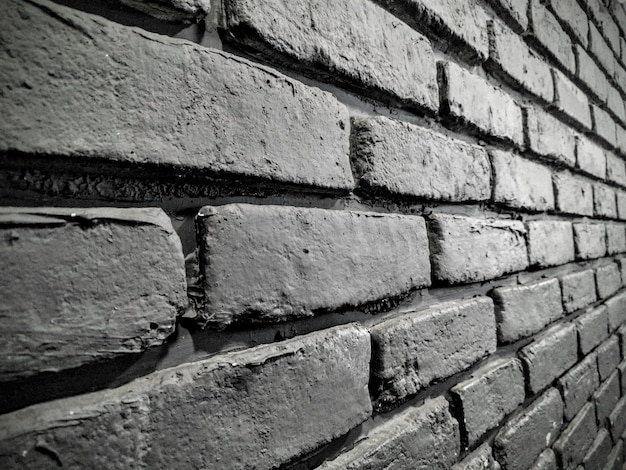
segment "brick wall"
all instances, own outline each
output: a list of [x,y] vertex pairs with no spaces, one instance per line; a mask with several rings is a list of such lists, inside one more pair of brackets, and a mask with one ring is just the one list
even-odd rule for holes
[[25,468],[396,469],[622,469],[626,435],[626,9],[616,1],[584,0],[61,0],[6,0],[0,20],[0,295],[0,468]]

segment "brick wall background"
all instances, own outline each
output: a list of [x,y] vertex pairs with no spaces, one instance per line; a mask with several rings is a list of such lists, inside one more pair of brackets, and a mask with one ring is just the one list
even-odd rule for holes
[[626,9],[615,0],[62,0],[6,0],[0,20],[0,294],[0,468],[134,468],[287,469],[622,469],[626,426]]

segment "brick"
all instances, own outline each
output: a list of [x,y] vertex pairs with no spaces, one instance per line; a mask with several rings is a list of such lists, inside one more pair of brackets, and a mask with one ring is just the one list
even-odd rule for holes
[[484,79],[451,62],[438,62],[441,84],[441,114],[472,128],[482,134],[508,141],[520,146],[524,143],[522,112],[520,107],[509,95],[493,86]]
[[607,251],[609,255],[612,255],[622,253],[626,251],[626,227],[622,224],[606,224],[607,244]]
[[592,54],[597,60],[606,73],[610,76],[614,75],[615,63],[615,59],[611,49],[594,24],[590,22],[589,25],[589,48]]
[[528,266],[525,238],[525,228],[521,222],[504,220],[482,219],[446,214],[432,214],[429,219],[429,233],[433,276],[435,280],[450,284],[473,282],[496,278],[507,273],[523,270]]
[[578,331],[579,347],[582,354],[586,355],[602,342],[609,336],[608,325],[608,312],[607,307],[603,305],[592,310],[578,317],[576,323]]
[[615,53],[618,57],[620,54],[620,33],[619,28],[613,19],[608,9],[603,7],[598,11],[597,20],[599,25],[599,29],[609,46]]
[[571,313],[575,311],[586,307],[597,300],[594,271],[590,269],[581,271],[561,276],[560,281],[562,293],[563,306],[566,313]]
[[615,73],[614,77],[617,85],[620,89],[622,93],[626,93],[626,68],[616,61],[615,68]]
[[461,434],[464,446],[474,446],[486,432],[498,426],[507,415],[512,413],[525,399],[524,380],[521,364],[518,359],[498,359],[483,366],[474,372],[470,378],[458,384],[451,389],[451,397],[458,413],[458,417],[461,428]]
[[609,376],[598,388],[594,395],[594,400],[596,408],[597,422],[599,426],[604,426],[607,424],[607,420],[612,411],[615,407],[620,398],[620,376],[618,371],[614,370]]
[[562,73],[556,69],[552,69],[553,78],[554,82],[555,94],[553,107],[569,120],[582,125],[587,129],[592,129],[591,115],[587,95]]
[[36,450],[42,442],[48,443],[68,468],[248,468],[267,469],[276,467],[313,450],[344,434],[370,416],[371,406],[367,387],[370,355],[369,335],[365,328],[353,324],[333,328],[277,343],[226,354],[152,373],[121,387],[32,406],[0,417],[0,454],[5,462],[15,461],[25,468],[47,468],[51,461],[47,454]]
[[619,371],[621,387],[621,394],[622,396],[626,395],[626,361],[622,361],[618,367]]
[[606,75],[604,73],[584,49],[580,45],[576,44],[574,46],[574,51],[576,59],[576,75],[585,85],[591,93],[597,97],[603,103],[607,101],[609,85]]
[[572,226],[571,222],[557,221],[547,221],[531,221],[526,224],[528,232],[528,248],[530,264],[534,266],[545,267],[564,264],[570,261],[574,260],[574,240]]
[[621,220],[626,220],[626,191],[619,190],[615,190],[616,196],[616,206],[618,218]]
[[584,458],[582,463],[585,470],[602,470],[605,464],[612,447],[611,439],[608,431],[604,428],[600,428],[593,442]]
[[576,365],[560,378],[557,383],[562,395],[564,404],[564,416],[566,421],[572,420],[590,398],[600,383],[597,366],[596,354],[592,354]]
[[606,305],[608,309],[609,326],[609,330],[613,331],[620,327],[626,320],[626,292],[622,292],[612,297],[606,301]]
[[457,201],[480,201],[490,198],[490,184],[491,172],[487,152],[481,147],[469,144],[417,126],[383,117],[353,120],[352,127],[352,166],[362,191],[375,194],[387,194],[418,197],[430,200]]
[[621,360],[620,345],[618,336],[614,335],[609,338],[610,339],[604,341],[597,349],[597,358],[599,375],[602,381],[606,379],[617,367]]
[[517,414],[506,423],[495,437],[493,444],[494,454],[499,463],[508,470],[524,470],[530,468],[533,463],[543,450],[554,442],[562,425],[563,405],[559,393],[554,389],[549,389],[526,408]]
[[3,267],[0,276],[2,286],[0,352],[4,358],[0,363],[0,377],[5,381],[31,376],[43,371],[59,371],[118,356],[141,353],[149,347],[161,345],[175,329],[176,316],[184,311],[187,302],[184,263],[180,240],[165,213],[159,209],[124,209],[102,208],[85,209],[43,208],[34,209],[3,207],[0,211],[0,257]]
[[616,123],[608,113],[594,104],[591,104],[593,123],[593,129],[596,134],[612,147],[617,147],[617,136]]
[[537,458],[530,469],[531,470],[557,470],[556,457],[552,449],[545,449]]
[[203,20],[211,11],[211,3],[207,0],[195,0],[180,2],[173,0],[148,0],[140,2],[130,2],[123,0],[118,0],[113,2],[123,6],[132,8],[161,20],[173,23],[197,23]]
[[496,316],[498,343],[510,343],[537,333],[545,327],[563,316],[563,309],[561,299],[561,290],[557,278],[523,285],[499,287],[491,291],[490,295],[494,300]]
[[623,470],[624,460],[624,449],[623,440],[620,439],[610,453],[607,458],[607,463],[604,470]]
[[493,190],[493,201],[509,207],[540,211],[554,209],[554,197],[550,169],[540,164],[520,157],[512,153],[493,149],[490,153],[494,177]]
[[614,444],[615,444],[626,428],[626,397],[624,397],[619,400],[614,409],[609,416],[608,421],[610,434]]
[[[428,242],[422,217],[264,205],[230,204],[200,209],[197,219],[200,241],[200,263],[204,282],[206,319],[209,325],[221,327],[240,322],[271,322],[311,315],[316,311],[329,310],[395,296],[430,284],[430,264],[428,258]],[[355,253],[368,253],[368,256],[355,256]]]
[[425,37],[378,6],[364,0],[295,0],[288,2],[260,0],[227,0],[222,2],[221,27],[226,33],[223,37],[245,48],[252,49],[267,60],[283,65],[287,62],[300,73],[324,77],[331,73],[334,80],[350,88],[367,91],[368,95],[410,107],[432,112],[438,109],[438,93],[435,62],[431,45]]
[[587,180],[571,173],[563,170],[563,172],[555,173],[553,177],[556,203],[557,209],[562,212],[579,215],[585,215],[592,216],[594,209],[592,184]]
[[620,289],[622,285],[621,275],[617,265],[614,263],[600,267],[596,269],[596,285],[599,299],[604,299],[612,295]]
[[[10,13],[2,17],[3,44],[20,51],[19,57],[7,57],[0,86],[13,91],[0,97],[3,119],[0,125],[0,152],[39,155],[46,159],[60,157],[94,167],[98,173],[112,164],[111,172],[118,173],[120,169],[157,168],[171,176],[182,172],[212,175],[232,175],[346,191],[353,187],[349,161],[348,111],[331,94],[309,87],[269,69],[224,52],[130,28],[43,1],[25,2],[10,0]],[[43,36],[36,42],[28,31],[34,23],[40,25]],[[22,86],[24,77],[28,77],[28,86]]]
[[592,259],[602,257],[606,254],[606,230],[604,224],[573,223],[573,225],[576,259]]
[[443,397],[427,400],[421,407],[412,407],[391,418],[368,433],[367,438],[361,440],[349,450],[333,460],[325,463],[318,468],[325,470],[346,470],[388,468],[410,468],[418,470],[436,469],[443,470],[450,468],[460,454],[458,425],[448,412],[448,404]]
[[550,0],[546,3],[551,7],[555,14],[562,22],[566,30],[579,42],[586,47],[588,43],[588,22],[586,13],[584,11],[579,5],[576,0]]
[[618,151],[622,156],[626,156],[626,129],[620,125],[618,123],[616,126],[617,152]]
[[555,379],[559,377],[577,362],[577,333],[574,325],[556,325],[535,338],[534,342],[520,350],[520,358],[524,366],[528,390],[532,393],[537,393],[550,384]]
[[594,212],[596,216],[611,218],[617,218],[617,206],[616,193],[614,189],[604,184],[598,183],[593,185],[594,205]]
[[567,34],[560,25],[558,21],[539,0],[530,0],[529,20],[534,39],[552,56],[562,65],[571,72],[575,72],[575,59],[572,50],[572,42]]
[[626,168],[624,160],[612,152],[606,152],[607,175],[607,179],[626,187]]
[[489,69],[508,83],[516,87],[521,87],[547,102],[553,102],[555,89],[549,65],[536,55],[516,33],[497,20],[489,20]]
[[577,139],[576,150],[577,164],[576,166],[585,172],[598,177],[604,179],[606,175],[606,155],[604,150],[599,146],[589,139],[583,136],[579,136]]
[[525,108],[526,137],[526,141],[530,150],[539,155],[566,165],[570,167],[574,167],[576,162],[576,140],[574,131],[568,126],[553,116],[537,108]]
[[517,33],[522,32],[526,30],[528,26],[528,18],[527,14],[528,8],[528,0],[487,0],[487,3],[491,5],[494,10],[504,19],[505,19]]
[[590,403],[587,403],[567,427],[562,431],[560,436],[554,444],[553,449],[557,457],[559,468],[572,470],[583,461],[587,451],[593,442],[597,431],[594,406]]
[[616,261],[620,270],[620,274],[622,279],[622,286],[626,285],[626,257],[621,257],[616,259]]
[[460,462],[452,466],[450,470],[500,470],[500,467],[493,457],[492,453],[492,449],[486,442],[471,453]]
[[620,122],[626,122],[626,112],[624,102],[622,97],[619,91],[615,87],[611,86],[609,87],[607,105],[609,109]]
[[408,314],[382,322],[371,329],[373,350],[372,373],[380,384],[378,388],[378,401],[383,404],[400,400],[415,394],[435,380],[443,379],[468,368],[482,357],[496,351],[495,319],[492,300],[483,296],[470,300],[446,303],[439,306]]

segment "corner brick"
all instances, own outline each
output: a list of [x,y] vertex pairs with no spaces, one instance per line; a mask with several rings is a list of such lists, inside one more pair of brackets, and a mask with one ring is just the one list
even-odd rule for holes
[[432,112],[438,110],[438,95],[435,60],[430,42],[422,35],[380,7],[366,0],[292,0],[288,2],[261,0],[226,0],[222,2],[221,26],[227,33],[226,38],[265,57],[282,65],[287,61],[298,71],[317,76],[332,75],[333,79],[351,88],[367,90],[368,94],[406,106]]
[[608,308],[609,328],[610,331],[614,331],[626,322],[626,292],[622,292],[617,295],[611,298],[606,301],[606,307]]
[[459,415],[459,419],[464,445],[474,446],[486,432],[498,426],[503,419],[517,408],[525,399],[524,380],[521,364],[518,359],[498,359],[483,366],[474,372],[471,377],[455,386],[451,390],[451,395]]
[[601,138],[608,144],[613,147],[617,146],[617,127],[615,122],[611,116],[605,111],[594,104],[591,104],[593,123],[593,129],[595,134]]
[[609,83],[605,74],[596,64],[586,51],[578,44],[574,44],[574,51],[576,58],[576,75],[584,84],[588,90],[602,102],[606,103],[608,95]]
[[554,389],[549,389],[526,408],[517,414],[506,423],[495,437],[493,444],[494,454],[499,463],[507,470],[527,470],[543,450],[554,442],[562,425],[563,405],[559,393]]
[[592,129],[591,115],[589,105],[589,101],[586,94],[569,80],[563,73],[556,69],[552,69],[555,90],[554,105],[555,109],[568,118],[582,125],[588,129]]
[[493,149],[490,153],[494,175],[493,192],[493,201],[510,207],[541,211],[554,209],[554,197],[551,176],[551,171],[548,167],[520,157],[512,153]]
[[492,450],[488,443],[483,444],[471,453],[460,462],[452,466],[450,470],[500,470],[500,467],[493,457]]
[[481,358],[496,350],[495,320],[492,300],[483,296],[470,300],[446,303],[439,306],[407,314],[382,322],[371,329],[373,354],[372,365],[372,373],[380,383],[377,392],[377,401],[383,404],[400,400],[415,394],[435,380],[446,378],[466,369]]
[[399,295],[430,284],[430,265],[428,257],[428,243],[424,221],[421,217],[266,205],[231,204],[203,208],[198,215],[197,223],[201,240],[200,259],[206,297],[205,310],[210,325],[221,327],[240,322],[274,322],[297,317],[309,316],[320,310],[330,310]]
[[540,2],[540,0],[530,0],[529,18],[530,28],[536,41],[545,49],[561,64],[571,72],[575,72],[575,59],[572,50],[572,42],[567,34],[560,25],[555,17]]
[[[47,468],[50,464],[50,456],[36,450],[43,442],[52,447],[65,466],[72,468],[236,468],[270,469],[308,453],[349,431],[371,415],[371,405],[368,391],[370,342],[367,330],[357,325],[346,325],[310,334],[286,341],[213,357],[209,359],[155,372],[117,388],[32,406],[0,417],[0,454],[5,462],[14,461],[26,468]],[[453,429],[450,425],[443,434],[452,440]]]
[[621,438],[615,445],[615,446],[608,456],[607,459],[607,463],[604,470],[623,470],[624,460],[624,446],[623,441]]
[[624,224],[606,224],[607,247],[607,251],[609,255],[624,253],[626,250],[626,228]]
[[563,305],[566,313],[571,313],[575,311],[586,307],[597,300],[594,271],[590,269],[581,271],[561,276],[560,279],[562,294]]
[[6,207],[0,209],[0,245],[2,300],[0,304],[0,355],[0,377],[5,381],[34,375],[42,371],[69,369],[100,360],[142,352],[152,346],[160,345],[174,332],[176,316],[184,311],[187,302],[184,261],[181,243],[166,214],[161,209],[116,209],[110,208],[76,209],[50,208],[31,209]]
[[522,223],[517,221],[482,219],[446,214],[432,214],[429,219],[429,233],[433,276],[437,281],[452,284],[481,281],[495,278],[507,273],[524,270],[528,265],[525,238],[526,233]]
[[602,381],[606,379],[617,367],[621,360],[620,343],[617,335],[613,335],[599,346],[597,350],[597,358],[599,375]]
[[552,449],[545,449],[539,456],[535,461],[530,469],[531,470],[557,470],[557,466],[556,457]]
[[487,1],[497,13],[507,21],[515,31],[519,33],[525,31],[528,26],[528,19],[527,15],[528,7],[528,0],[487,0]]
[[573,223],[576,258],[585,260],[588,259],[593,259],[605,256],[606,252],[606,230],[604,224]]
[[382,117],[353,120],[352,133],[352,167],[359,181],[360,189],[365,192],[418,197],[430,200],[457,201],[481,201],[490,198],[490,164],[486,151],[481,147],[465,143],[414,125]]
[[566,421],[570,421],[579,411],[592,395],[594,391],[598,388],[600,382],[597,365],[597,359],[595,354],[590,354],[582,361],[576,365],[560,378],[557,383],[562,395],[564,403],[564,416]]
[[624,432],[626,428],[626,397],[624,397],[619,400],[614,409],[609,416],[608,421],[609,429],[613,443],[615,444],[620,437]]
[[610,435],[606,429],[602,427],[599,430],[593,442],[584,458],[582,463],[585,470],[602,470],[606,462],[608,456],[612,448],[612,445]]
[[604,39],[596,26],[590,22],[589,25],[589,48],[592,55],[596,57],[596,58],[609,76],[614,75],[615,63],[615,59],[612,50]]
[[600,146],[585,136],[578,136],[576,140],[576,158],[577,162],[576,167],[587,173],[602,179],[606,178],[606,156],[605,152]]
[[562,212],[571,214],[593,216],[594,212],[592,183],[587,180],[564,170],[563,172],[555,173],[553,177],[554,183],[554,189],[557,209]]
[[612,263],[596,269],[596,285],[599,299],[604,299],[612,295],[620,289],[622,285],[621,275],[616,263]]
[[553,446],[559,464],[559,468],[572,470],[583,461],[587,451],[592,444],[596,435],[597,431],[594,406],[588,402],[562,432],[560,436]]
[[596,408],[597,422],[599,426],[603,426],[607,425],[607,420],[619,400],[621,395],[620,384],[620,375],[618,370],[614,370],[604,382],[602,383],[594,394],[594,400]]
[[563,310],[561,298],[561,290],[557,278],[544,281],[536,282],[531,284],[501,287],[495,289],[490,292],[490,296],[494,299],[496,317],[498,341],[500,343],[510,343],[537,333],[545,327],[563,316]]
[[603,305],[592,310],[578,317],[576,323],[578,331],[579,345],[581,353],[585,356],[609,336],[608,323],[608,311],[607,307]]
[[570,368],[577,362],[577,334],[575,325],[556,325],[535,338],[534,342],[523,348],[519,354],[524,366],[528,390],[534,394],[539,392]]
[[528,245],[529,261],[532,266],[546,267],[563,264],[574,260],[574,240],[572,226],[571,222],[559,221],[531,221],[526,224],[528,232]]
[[451,62],[439,62],[438,66],[442,83],[441,96],[442,103],[441,113],[463,124],[468,125],[483,134],[502,140],[506,140],[520,146],[524,143],[522,111],[516,102],[507,94],[489,83],[484,79]]
[[347,470],[389,468],[409,468],[417,470],[447,470],[456,461],[460,453],[458,424],[449,413],[447,402],[443,397],[427,400],[421,407],[412,407],[393,417],[370,431],[366,438],[361,440],[349,450],[333,460],[325,463],[318,468],[321,470]]
[[620,185],[626,186],[626,166],[624,160],[618,156],[611,152],[607,152],[606,156],[607,160],[607,179]]
[[589,27],[586,12],[581,8],[576,0],[549,0],[548,3],[552,8],[557,17],[565,24],[565,28],[584,46],[586,47],[588,43],[588,31]]
[[615,218],[617,217],[616,194],[615,190],[607,185],[601,183],[597,183],[593,186],[594,202],[594,211],[595,215],[600,217]]
[[534,153],[571,167],[575,167],[576,159],[575,153],[576,143],[574,131],[568,126],[553,116],[544,111],[537,108],[525,108],[525,128],[527,145]]

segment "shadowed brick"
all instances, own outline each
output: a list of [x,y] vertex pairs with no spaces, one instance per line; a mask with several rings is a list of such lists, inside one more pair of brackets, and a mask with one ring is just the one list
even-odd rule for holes
[[613,443],[616,444],[618,440],[623,433],[626,428],[626,397],[624,397],[619,400],[614,409],[609,416],[608,421],[609,429]]
[[571,470],[575,469],[577,465],[583,461],[587,450],[592,445],[597,431],[594,406],[590,403],[587,403],[563,431],[553,446],[560,468]]
[[609,329],[610,331],[614,331],[626,322],[626,292],[622,292],[617,295],[611,298],[606,301],[606,305],[608,309]]
[[582,463],[585,470],[602,470],[605,464],[612,447],[611,439],[608,431],[604,428],[600,428],[593,442],[584,458]]
[[495,460],[492,454],[492,449],[486,442],[471,453],[460,462],[451,467],[451,470],[500,470],[500,466]]
[[598,388],[594,395],[594,400],[596,408],[596,412],[597,422],[599,426],[603,426],[607,425],[607,420],[615,407],[621,396],[620,383],[620,375],[618,370],[614,370],[609,376]]
[[552,449],[545,449],[539,456],[535,461],[530,469],[531,470],[557,470],[557,466],[556,457]]
[[570,421],[578,412],[589,399],[600,384],[596,358],[596,354],[591,354],[571,369],[558,380],[558,387],[561,392],[564,403],[564,416],[566,421]]
[[528,0],[488,0],[487,2],[492,6],[497,13],[509,22],[516,32],[521,32],[526,30],[528,26],[528,19],[527,15],[528,7]]
[[623,470],[624,460],[624,446],[623,441],[624,440],[620,439],[615,446],[607,458],[607,462],[604,470]]
[[597,352],[597,359],[599,375],[601,380],[605,380],[617,367],[621,360],[620,345],[618,336],[613,335],[598,347]]

